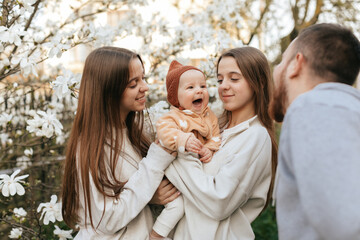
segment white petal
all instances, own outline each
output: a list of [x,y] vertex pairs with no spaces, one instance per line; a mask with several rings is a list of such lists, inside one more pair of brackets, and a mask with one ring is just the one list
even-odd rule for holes
[[4,184],[2,188],[2,192],[3,196],[8,197],[9,195],[9,190],[8,186]]
[[16,186],[16,190],[17,194],[21,196],[25,194],[25,189],[24,188],[21,184],[17,183],[15,184]]
[[6,181],[9,181],[11,179],[8,175],[4,174],[1,174],[0,177],[0,179],[2,179]]
[[16,184],[14,183],[10,184],[9,187],[10,195],[13,196],[16,194],[16,189],[17,191],[16,186]]
[[54,224],[56,220],[54,214],[51,214],[49,217],[49,221],[53,222]]
[[22,170],[18,169],[11,175],[11,179],[15,179],[13,178]]
[[49,219],[47,213],[44,218],[44,224],[47,225],[49,224]]
[[55,204],[57,200],[57,196],[56,195],[52,195],[51,198],[50,204],[51,203]]
[[40,212],[42,208],[46,206],[44,203],[40,203],[37,209],[37,212]]
[[14,179],[16,181],[18,181],[26,178],[30,175],[28,174],[20,176],[19,176]]

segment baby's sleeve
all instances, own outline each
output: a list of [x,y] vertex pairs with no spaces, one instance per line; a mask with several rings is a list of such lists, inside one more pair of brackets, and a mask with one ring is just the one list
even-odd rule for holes
[[211,111],[209,111],[209,116],[212,130],[211,133],[213,133],[209,137],[204,145],[206,147],[213,151],[215,151],[219,150],[221,143],[221,138],[219,126],[218,121],[218,119],[215,114]]
[[193,133],[187,133],[182,129],[186,129],[189,124],[185,120],[179,119],[179,116],[175,116],[168,114],[162,117],[157,121],[156,126],[157,132],[157,136],[161,145],[166,148],[173,151],[185,152],[185,145],[188,139]]

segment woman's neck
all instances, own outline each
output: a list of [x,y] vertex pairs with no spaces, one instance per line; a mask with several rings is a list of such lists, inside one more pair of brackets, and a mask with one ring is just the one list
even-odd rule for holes
[[227,127],[227,128],[231,128],[253,117],[256,115],[254,107],[250,107],[252,108],[240,109],[233,111],[230,112],[229,123]]

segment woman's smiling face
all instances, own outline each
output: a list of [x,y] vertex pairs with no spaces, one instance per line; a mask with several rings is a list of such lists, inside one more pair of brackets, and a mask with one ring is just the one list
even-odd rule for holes
[[121,99],[120,106],[121,106],[122,116],[127,116],[130,111],[141,111],[145,108],[146,98],[145,92],[149,89],[146,82],[144,80],[144,70],[141,62],[137,57],[131,60],[129,68],[129,81]]
[[226,56],[221,59],[218,65],[218,71],[217,76],[219,85],[218,90],[221,101],[222,100],[224,108],[228,111],[234,112],[238,111],[247,110],[253,110],[254,106],[254,92],[250,86],[248,82],[243,76],[237,64],[236,60],[232,57]]

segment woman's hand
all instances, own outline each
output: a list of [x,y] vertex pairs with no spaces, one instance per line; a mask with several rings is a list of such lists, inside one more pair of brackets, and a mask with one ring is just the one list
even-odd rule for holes
[[180,193],[176,188],[169,180],[165,178],[165,179],[162,180],[158,188],[154,194],[152,198],[149,203],[152,204],[160,205],[164,205],[172,201],[177,198],[180,194]]

